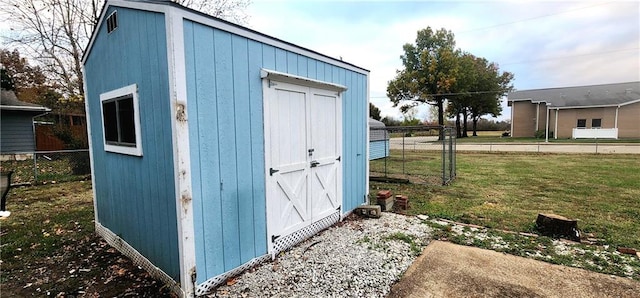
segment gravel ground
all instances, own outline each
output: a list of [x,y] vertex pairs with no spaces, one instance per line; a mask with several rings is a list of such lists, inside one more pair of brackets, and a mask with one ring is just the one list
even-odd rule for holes
[[282,253],[274,261],[265,263],[247,271],[218,288],[210,297],[383,297],[389,292],[392,284],[397,281],[429,242],[431,229],[418,218],[389,213],[384,213],[380,219],[363,219],[353,216],[334,226]]

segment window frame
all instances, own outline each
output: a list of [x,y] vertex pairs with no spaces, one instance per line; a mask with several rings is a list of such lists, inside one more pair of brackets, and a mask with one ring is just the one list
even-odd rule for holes
[[[134,84],[100,94],[101,124],[104,150],[108,152],[119,153],[128,155],[139,156],[143,156],[141,136],[141,130],[139,104],[137,84]],[[105,124],[104,103],[107,102],[121,100],[130,96],[132,97],[133,105],[133,111],[134,117],[133,121],[135,136],[135,143],[133,146],[126,144],[119,144],[111,142],[107,142],[105,130]],[[119,125],[117,125],[118,129],[119,131]]]
[[[587,128],[587,119],[577,119],[576,126],[576,128],[580,129],[584,129]],[[580,122],[580,121],[584,121],[584,126],[579,126]]]
[[[602,118],[593,118],[591,122],[591,128],[602,128]],[[598,126],[594,126],[594,121],[597,120],[600,122]]]

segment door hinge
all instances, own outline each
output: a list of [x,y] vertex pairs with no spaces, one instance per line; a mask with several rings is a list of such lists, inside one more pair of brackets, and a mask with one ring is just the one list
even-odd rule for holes
[[280,171],[272,168],[270,168],[269,173],[270,171],[270,176],[273,176],[273,174],[278,172]]
[[338,161],[341,161],[341,156],[339,156],[335,159]]
[[273,244],[273,242],[276,242],[274,241],[280,237],[280,235],[279,235],[272,235],[271,239]]
[[269,89],[270,88],[273,86],[277,86],[277,83],[275,83],[270,80],[268,82]]

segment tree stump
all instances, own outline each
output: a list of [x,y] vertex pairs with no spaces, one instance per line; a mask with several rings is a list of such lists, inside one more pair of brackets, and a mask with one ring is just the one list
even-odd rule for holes
[[559,215],[553,214],[538,214],[536,222],[537,229],[544,235],[558,237],[563,237],[571,240],[578,241],[580,240],[580,233],[577,226],[577,220],[569,219],[565,217]]

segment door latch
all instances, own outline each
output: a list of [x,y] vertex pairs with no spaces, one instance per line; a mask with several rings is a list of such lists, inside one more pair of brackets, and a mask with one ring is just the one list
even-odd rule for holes
[[314,149],[308,149],[308,155],[311,156],[313,155]]
[[320,163],[321,162],[315,161],[311,161],[310,166],[312,168],[318,166]]

